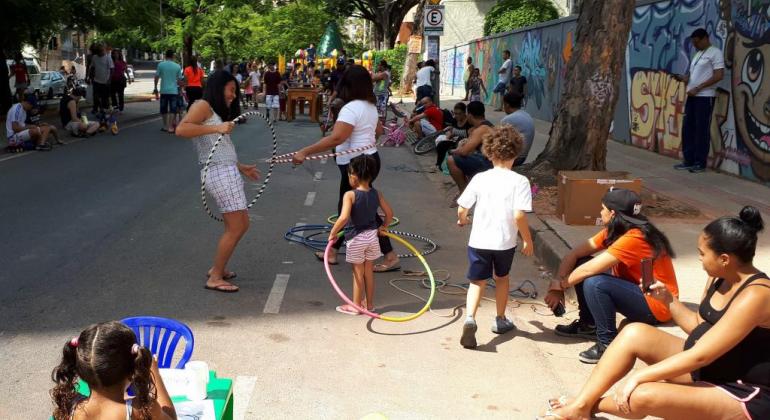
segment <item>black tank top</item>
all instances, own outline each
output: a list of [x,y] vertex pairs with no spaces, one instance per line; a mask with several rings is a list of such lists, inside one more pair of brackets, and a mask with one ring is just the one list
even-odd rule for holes
[[348,241],[363,231],[378,229],[379,226],[377,210],[379,206],[379,194],[373,187],[368,191],[354,190],[355,197],[345,236]]
[[60,101],[59,110],[60,118],[63,128],[71,121],[71,116],[70,111],[68,107],[69,102],[75,100],[69,95],[65,95]]
[[[706,381],[718,383],[733,382],[740,380],[748,384],[770,386],[770,328],[755,327],[741,342],[710,364],[692,372],[691,376],[694,381]],[[693,330],[685,342],[684,350],[691,348],[714,325],[718,322],[738,295],[750,284],[755,280],[769,278],[763,273],[758,273],[745,281],[727,304],[723,310],[718,311],[713,308],[710,302],[716,290],[720,287],[724,280],[720,278],[713,282],[706,295],[699,307],[699,314],[704,321]]]

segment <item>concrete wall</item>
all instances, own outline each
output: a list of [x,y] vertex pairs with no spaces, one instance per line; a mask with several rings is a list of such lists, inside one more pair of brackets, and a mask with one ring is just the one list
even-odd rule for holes
[[[684,84],[674,80],[671,75],[686,72],[694,51],[688,37],[695,28],[704,27],[711,35],[712,44],[723,50],[727,65],[726,74],[719,86],[711,123],[711,167],[770,185],[770,41],[770,0],[668,0],[664,1],[639,1],[634,13],[632,29],[630,33],[618,105],[616,109],[613,135],[616,140],[674,157],[681,155],[682,124],[686,94]],[[442,50],[442,94],[462,94],[462,63],[469,55],[482,70],[482,77],[490,91],[497,81],[496,70],[501,65],[503,49],[511,49],[513,61],[522,66],[529,83],[527,110],[536,118],[552,120],[563,86],[565,64],[571,55],[576,19],[572,17],[517,31],[477,39],[469,43]],[[491,105],[493,97],[488,96],[484,101]]]

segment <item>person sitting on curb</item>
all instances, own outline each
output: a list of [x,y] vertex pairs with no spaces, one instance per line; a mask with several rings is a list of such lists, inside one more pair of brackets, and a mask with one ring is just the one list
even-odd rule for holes
[[[489,133],[494,125],[485,118],[485,108],[483,103],[475,101],[469,103],[467,107],[467,119],[472,126],[467,139],[459,143],[458,146],[447,159],[447,164],[451,176],[459,189],[461,195],[469,181],[475,174],[493,168],[492,164],[481,152],[482,140],[485,134]],[[454,202],[451,208],[457,204]]]
[[419,113],[409,118],[405,118],[405,123],[416,133],[418,138],[422,138],[429,135],[436,133],[444,128],[444,118],[442,110],[435,104],[430,96],[424,96],[419,102],[421,111],[414,110]]
[[87,135],[92,136],[96,134],[100,125],[96,122],[85,122],[81,121],[81,116],[78,110],[78,103],[86,94],[85,88],[80,87],[76,87],[70,94],[63,97],[60,102],[59,111],[62,127],[73,136],[78,137],[82,137]]
[[442,165],[449,151],[457,147],[458,142],[463,139],[468,137],[468,132],[472,127],[467,118],[467,107],[465,103],[461,102],[457,102],[454,106],[453,111],[454,120],[451,126],[452,128],[448,134],[445,141],[440,141],[440,136],[437,140],[436,149],[436,165],[438,172],[442,171]]
[[[740,212],[739,217],[722,217],[708,224],[699,236],[697,247],[703,269],[708,276],[698,311],[692,311],[675,297],[667,285],[659,281],[654,283],[647,294],[671,313],[675,322],[688,336],[684,339],[642,323],[634,323],[626,326],[608,348],[579,394],[572,401],[564,397],[550,401],[544,419],[587,419],[600,412],[626,418],[640,419],[649,416],[670,419],[770,419],[770,278],[753,265],[758,235],[764,225],[759,211],[747,205]],[[617,386],[614,396],[604,394],[617,382],[631,371],[637,359],[647,364],[629,375],[623,385]]]
[[[654,325],[671,320],[671,313],[668,307],[639,289],[638,284],[641,278],[641,260],[653,259],[654,277],[668,288],[674,296],[678,296],[678,286],[672,262],[674,254],[669,241],[641,212],[641,198],[635,192],[625,189],[615,188],[607,192],[602,199],[601,219],[605,227],[598,234],[576,247],[562,260],[558,272],[558,280],[552,282],[545,300],[552,309],[564,303],[564,288],[575,287],[579,310],[579,319],[568,325],[557,325],[555,332],[558,336],[586,338],[597,341],[591,348],[579,354],[579,361],[586,363],[597,363],[617,334],[616,313],[622,313],[628,321]],[[600,251],[605,251],[591,259],[587,258]],[[612,274],[605,274],[610,269]]]
[[522,165],[526,160],[534,140],[535,132],[535,128],[534,121],[528,112],[521,109],[522,105],[523,97],[516,93],[506,93],[503,98],[503,109],[507,115],[503,117],[500,123],[502,125],[508,124],[514,127],[522,136],[524,140],[523,148],[517,159],[513,162],[514,167]]
[[8,148],[11,152],[18,152],[26,150],[51,151],[52,147],[47,141],[53,127],[46,124],[26,124],[27,113],[37,106],[37,97],[31,93],[26,93],[20,102],[13,105],[8,111],[6,121],[6,133],[9,145]]

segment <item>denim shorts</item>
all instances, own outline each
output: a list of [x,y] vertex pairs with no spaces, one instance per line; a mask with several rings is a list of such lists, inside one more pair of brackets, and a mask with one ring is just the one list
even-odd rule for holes
[[502,82],[498,82],[496,86],[494,87],[493,92],[496,93],[504,94],[506,91],[506,87],[507,83]]
[[469,265],[467,276],[468,280],[488,280],[494,276],[501,277],[507,276],[510,271],[515,253],[516,247],[506,250],[486,250],[474,248],[469,246],[467,250]]
[[171,113],[173,114],[177,112],[178,98],[178,94],[160,94],[160,113],[163,114]]
[[458,154],[453,155],[454,162],[461,171],[469,178],[473,177],[476,174],[493,168],[493,165],[484,155],[477,151],[466,156],[456,155]]

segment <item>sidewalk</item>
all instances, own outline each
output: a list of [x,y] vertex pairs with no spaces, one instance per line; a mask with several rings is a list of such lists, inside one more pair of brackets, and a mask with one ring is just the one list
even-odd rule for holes
[[[680,290],[680,297],[683,301],[696,304],[700,302],[707,275],[702,269],[697,249],[697,239],[703,227],[713,219],[726,215],[736,215],[744,205],[752,205],[761,211],[766,222],[770,221],[770,188],[731,175],[710,171],[698,174],[674,170],[673,165],[679,161],[612,140],[608,141],[607,171],[626,171],[642,179],[643,189],[653,194],[666,197],[698,209],[703,214],[695,218],[651,218],[657,227],[667,235],[677,255],[674,263]],[[544,266],[554,273],[561,260],[574,246],[587,240],[600,229],[595,226],[569,226],[553,215],[538,215],[530,218],[530,225],[534,235],[536,255]],[[544,148],[548,138],[551,122],[537,119],[535,140],[528,158],[528,162],[534,160]],[[755,259],[760,269],[770,270],[766,262],[770,260],[770,228],[760,234],[759,243]],[[487,119],[497,124],[505,114],[487,109]],[[443,97],[442,108],[451,108],[458,99]],[[671,331],[680,331],[674,326]]]

